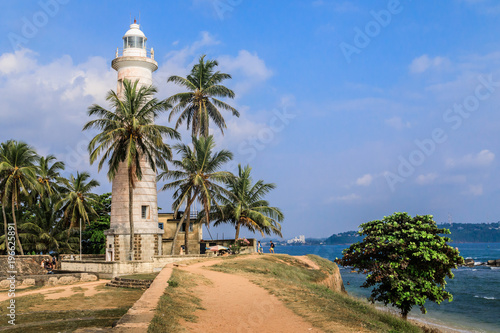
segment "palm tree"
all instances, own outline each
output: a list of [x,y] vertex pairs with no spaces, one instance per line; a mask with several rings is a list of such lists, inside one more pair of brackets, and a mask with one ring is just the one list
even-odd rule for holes
[[108,161],[109,170],[107,174],[110,181],[114,179],[120,166],[124,163],[128,174],[129,206],[130,240],[130,251],[131,261],[134,257],[133,249],[134,233],[133,210],[133,190],[135,186],[135,181],[142,179],[141,159],[145,161],[155,173],[160,168],[167,171],[166,161],[172,158],[170,146],[163,142],[163,135],[173,139],[180,139],[178,132],[168,127],[154,124],[154,120],[159,116],[161,112],[171,106],[165,101],[160,101],[153,97],[157,90],[154,86],[145,87],[138,85],[138,80],[133,83],[124,79],[123,100],[113,91],[108,92],[107,99],[115,111],[109,111],[96,104],[90,106],[88,112],[89,116],[96,116],[100,118],[90,121],[84,126],[83,130],[94,128],[102,131],[90,141],[88,148],[90,155],[90,162],[94,163],[102,153],[99,165],[100,171],[105,161]]
[[[180,222],[177,227],[173,240],[171,255],[173,255],[175,250],[176,240],[181,227],[190,214],[190,208],[193,202],[198,199],[207,214],[211,209],[211,205],[214,200],[214,196],[221,193],[229,194],[223,187],[219,185],[228,182],[233,176],[230,172],[224,171],[219,171],[223,164],[231,160],[233,155],[227,150],[222,150],[218,152],[213,152],[215,145],[213,136],[199,138],[193,137],[193,150],[188,146],[184,144],[178,144],[173,147],[181,157],[180,161],[175,159],[172,163],[177,170],[168,170],[159,175],[157,179],[171,179],[173,181],[164,185],[161,190],[174,189],[173,199],[175,200],[172,206],[176,214],[184,203],[187,205]],[[190,225],[186,223],[186,230],[185,243],[186,253],[189,253],[188,246],[188,233]],[[206,220],[203,222],[207,223],[210,221]]]
[[221,84],[222,81],[232,78],[229,74],[222,73],[218,71],[213,72],[218,64],[217,60],[205,60],[205,55],[202,55],[197,64],[193,66],[190,74],[185,78],[178,76],[170,76],[167,82],[173,82],[187,89],[189,91],[176,94],[168,98],[167,103],[176,104],[171,111],[169,117],[169,122],[176,114],[180,113],[175,128],[178,129],[181,124],[186,120],[187,130],[191,125],[192,137],[198,137],[201,135],[208,137],[209,133],[209,119],[211,119],[223,134],[226,127],[225,121],[219,110],[221,109],[230,111],[235,116],[239,117],[239,113],[235,108],[216,98],[234,98],[234,92]]
[[57,184],[62,182],[62,178],[60,175],[60,171],[62,171],[66,168],[64,162],[57,161],[55,155],[49,155],[46,157],[41,156],[37,160],[38,167],[37,174],[37,179],[41,186],[40,197],[49,196],[55,193],[59,193],[60,188]]
[[245,227],[253,232],[259,231],[263,237],[264,233],[269,235],[274,234],[278,235],[282,238],[280,222],[284,220],[284,215],[278,207],[269,207],[269,202],[263,199],[270,191],[276,187],[275,184],[268,184],[261,180],[252,185],[251,169],[248,165],[243,169],[240,164],[238,167],[238,176],[227,181],[228,190],[232,195],[220,198],[221,205],[211,215],[211,220],[215,220],[214,227],[223,223],[229,223],[234,225],[236,230],[235,239],[238,239],[241,226]]
[[34,251],[37,253],[47,254],[51,252],[64,253],[72,252],[77,249],[78,241],[78,237],[72,237],[68,238],[67,234],[70,230],[65,229],[64,211],[57,208],[58,196],[54,194],[40,199],[39,205],[32,205],[28,208],[29,214],[25,222],[19,224],[19,228],[23,233],[20,235],[23,240],[24,245],[28,251]]
[[98,195],[92,192],[93,188],[100,186],[99,182],[93,179],[89,179],[91,175],[87,172],[77,173],[75,178],[72,174],[69,179],[64,179],[62,189],[62,198],[57,204],[56,209],[62,208],[64,212],[65,227],[68,228],[67,233],[68,239],[70,234],[70,229],[75,228],[80,218],[83,223],[90,224],[90,219],[89,215],[96,215],[96,213],[92,207],[98,197]]
[[24,253],[21,242],[20,242],[15,211],[19,204],[22,194],[29,196],[29,190],[38,190],[38,185],[36,179],[36,174],[37,168],[35,164],[37,157],[35,150],[24,142],[20,142],[13,140],[8,140],[2,148],[0,159],[0,174],[3,174],[4,179],[2,183],[3,191],[2,203],[6,203],[10,196],[12,215],[15,231],[16,242],[22,256]]
[[[5,237],[4,242],[5,250],[7,249],[8,235],[7,237],[8,231],[8,223],[5,209],[7,201],[8,200],[4,200],[5,186],[4,181],[5,183],[5,172],[1,173],[0,174],[0,200],[2,207],[3,224],[4,228],[4,233]],[[5,143],[0,143],[0,163],[2,162],[2,158],[6,153],[7,148],[7,144]]]

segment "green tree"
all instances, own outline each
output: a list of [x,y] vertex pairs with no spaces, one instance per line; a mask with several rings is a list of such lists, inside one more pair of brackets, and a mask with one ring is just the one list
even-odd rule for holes
[[0,160],[0,173],[3,177],[2,186],[3,188],[1,192],[3,192],[2,203],[6,203],[10,199],[12,212],[12,216],[15,232],[16,243],[21,254],[24,255],[23,248],[19,236],[16,214],[16,210],[19,206],[22,195],[29,196],[29,191],[38,189],[36,177],[37,167],[34,165],[37,159],[37,155],[34,149],[26,143],[13,140],[9,140],[2,146]]
[[[215,143],[212,136],[198,138],[193,137],[193,149],[184,144],[178,144],[173,147],[181,157],[180,161],[175,159],[172,163],[177,170],[169,170],[164,172],[159,175],[158,179],[173,180],[173,181],[164,185],[161,190],[174,189],[174,202],[172,206],[176,214],[181,208],[183,204],[187,205],[180,222],[177,227],[173,240],[171,255],[174,254],[177,236],[181,227],[187,218],[185,243],[186,253],[189,253],[188,244],[188,237],[190,208],[194,201],[198,200],[206,213],[210,212],[212,203],[215,196],[221,193],[227,192],[221,185],[229,181],[230,178],[235,177],[229,172],[220,170],[223,165],[232,159],[233,154],[225,149],[214,153]],[[209,220],[204,222],[208,224]]]
[[104,254],[106,247],[106,238],[104,231],[110,229],[111,197],[111,193],[106,193],[101,195],[100,195],[93,205],[93,207],[97,215],[90,223],[90,224],[85,230],[83,234],[83,253],[88,254]]
[[280,222],[284,220],[284,215],[279,208],[270,206],[268,201],[263,199],[271,190],[275,189],[276,185],[259,180],[254,185],[251,176],[251,167],[247,165],[243,169],[240,164],[238,167],[238,176],[230,179],[227,183],[227,188],[231,195],[220,197],[220,206],[215,208],[215,212],[211,214],[211,220],[214,221],[214,227],[224,223],[229,223],[235,226],[236,232],[235,239],[239,239],[240,228],[243,226],[253,232],[259,231],[263,236],[264,233],[269,235],[276,234],[282,237]]
[[439,304],[445,300],[452,301],[452,296],[449,292],[445,291],[446,277],[453,278],[452,269],[463,263],[463,259],[457,250],[447,244],[451,239],[439,235],[450,233],[448,229],[439,229],[430,215],[412,217],[405,213],[396,213],[381,220],[377,220],[361,224],[359,233],[365,236],[363,241],[355,243],[343,251],[343,257],[335,261],[341,265],[354,267],[359,272],[368,273],[367,278],[362,287],[367,288],[373,287],[370,298],[372,302],[379,301],[385,305],[390,304],[400,309],[402,316],[405,320],[412,307],[418,305],[423,313],[427,313],[424,305],[427,299]]
[[92,105],[88,111],[88,116],[98,116],[98,119],[89,121],[82,130],[97,129],[101,132],[90,141],[88,148],[90,155],[90,163],[94,163],[101,154],[102,156],[98,166],[99,171],[107,160],[109,168],[107,175],[110,182],[114,179],[121,165],[127,168],[128,178],[129,204],[130,241],[130,261],[134,258],[133,244],[134,238],[133,203],[133,191],[136,181],[142,179],[141,159],[145,161],[155,173],[160,168],[167,171],[166,161],[172,158],[170,146],[163,141],[164,136],[174,139],[180,139],[178,132],[168,127],[154,124],[154,120],[165,110],[171,106],[165,101],[160,101],[154,97],[157,91],[155,87],[138,86],[139,80],[132,83],[128,80],[123,81],[123,98],[119,97],[113,90],[108,93],[107,98],[114,110],[110,111],[96,104]]
[[61,253],[70,253],[77,250],[79,241],[78,237],[73,236],[68,238],[68,232],[74,236],[75,232],[71,232],[65,228],[63,216],[64,214],[63,210],[56,207],[59,197],[55,194],[47,195],[39,200],[38,204],[34,204],[24,207],[24,214],[19,226],[21,232],[20,236],[23,240],[24,247],[29,252],[33,251],[36,253],[48,254],[52,252]]
[[84,225],[90,223],[90,217],[96,214],[92,206],[96,201],[98,196],[92,192],[94,188],[100,186],[99,182],[93,179],[89,180],[90,176],[88,172],[77,173],[75,178],[72,174],[69,179],[65,179],[63,183],[62,190],[63,194],[61,200],[57,203],[57,208],[63,207],[64,215],[65,227],[68,228],[68,238],[69,236],[69,229],[75,228],[79,226],[79,220],[81,219]]
[[60,171],[63,171],[65,169],[65,165],[63,161],[58,161],[54,155],[49,155],[45,157],[42,156],[37,158],[37,179],[40,185],[40,191],[39,195],[42,197],[56,193],[58,194],[60,190],[60,186],[59,184],[63,182],[63,178],[60,175]]
[[231,79],[231,75],[214,70],[218,65],[217,60],[205,60],[205,54],[199,58],[199,62],[193,66],[190,74],[185,78],[177,76],[170,76],[167,82],[173,82],[189,91],[176,94],[167,99],[168,102],[175,105],[172,109],[169,116],[169,122],[176,114],[180,113],[175,126],[176,130],[185,120],[188,130],[191,126],[192,137],[196,137],[203,136],[208,137],[209,133],[209,118],[223,133],[226,126],[225,121],[219,110],[226,110],[231,112],[235,116],[239,117],[239,112],[228,104],[217,98],[234,98],[234,92],[221,84],[225,79]]

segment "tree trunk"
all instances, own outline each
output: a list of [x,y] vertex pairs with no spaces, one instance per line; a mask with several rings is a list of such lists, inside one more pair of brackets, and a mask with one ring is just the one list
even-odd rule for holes
[[130,167],[128,171],[129,177],[129,213],[130,235],[130,261],[134,260],[134,236],[135,236],[134,232],[133,211],[133,177],[132,170]]
[[407,318],[408,312],[403,312],[401,313],[402,319],[405,319],[403,320],[407,321]]
[[[189,210],[187,209],[186,208],[187,212],[186,224],[185,237],[185,254],[189,254],[188,244],[189,240],[190,221],[190,207]],[[188,201],[190,199],[189,197]]]
[[20,251],[21,255],[24,255],[24,253],[21,242],[20,242],[18,230],[17,226],[17,222],[15,213],[15,209],[14,198],[12,200],[12,214],[15,231],[16,241]]
[[240,230],[241,223],[239,222],[237,222],[236,227],[235,242],[238,239]]
[[186,210],[183,215],[174,235],[172,244],[171,255],[174,255],[175,246],[176,244],[176,240],[181,227],[185,220],[187,216],[187,214],[189,214],[190,207],[196,196],[196,194],[191,198],[190,198],[186,207]]
[[5,240],[5,249],[7,253],[8,243],[8,239],[7,241],[8,235],[8,228],[7,223],[8,225],[5,209],[5,204],[3,200],[2,203],[2,211],[4,224]]

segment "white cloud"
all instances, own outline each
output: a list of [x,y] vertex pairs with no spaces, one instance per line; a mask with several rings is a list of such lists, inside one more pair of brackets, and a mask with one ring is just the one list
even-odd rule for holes
[[410,72],[415,74],[422,73],[430,69],[440,70],[446,68],[450,66],[450,62],[449,58],[437,56],[432,58],[425,54],[413,60],[409,67]]
[[238,95],[246,92],[257,85],[271,77],[273,73],[266,65],[264,61],[255,53],[251,53],[246,50],[240,50],[236,57],[225,55],[219,57],[218,60],[220,67],[223,72],[230,73],[237,81],[234,90]]
[[446,160],[446,166],[450,168],[461,167],[469,168],[482,167],[486,167],[492,164],[495,158],[495,154],[489,150],[485,149],[476,154],[469,154],[457,159],[450,158]]
[[483,187],[480,183],[479,185],[470,185],[467,191],[462,192],[462,194],[476,196],[481,196],[483,193]]
[[394,128],[398,130],[401,130],[407,128],[411,128],[411,123],[408,121],[404,122],[401,118],[402,117],[392,117],[394,118],[387,119],[386,118],[385,123],[389,126]]
[[29,49],[24,49],[11,53],[5,53],[0,56],[0,76],[19,73],[24,72],[28,72],[32,70],[36,65],[36,58],[37,54]]
[[366,174],[356,180],[356,185],[361,186],[368,186],[372,183],[373,179],[373,176],[370,174]]
[[429,173],[427,174],[422,174],[417,177],[415,181],[418,185],[426,185],[434,183],[434,182],[438,177],[438,175],[434,173]]
[[337,202],[350,203],[360,200],[361,198],[359,195],[352,193],[347,195],[341,196],[336,196],[332,197],[327,200],[327,203]]

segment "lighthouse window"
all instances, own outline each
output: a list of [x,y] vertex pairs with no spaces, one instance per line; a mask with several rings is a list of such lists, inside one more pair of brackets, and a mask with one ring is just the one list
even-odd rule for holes
[[149,218],[149,206],[142,206],[141,209],[141,215],[142,219],[146,219]]
[[143,37],[133,36],[127,36],[129,37],[124,37],[124,48],[143,48],[145,47],[144,43],[144,39]]

